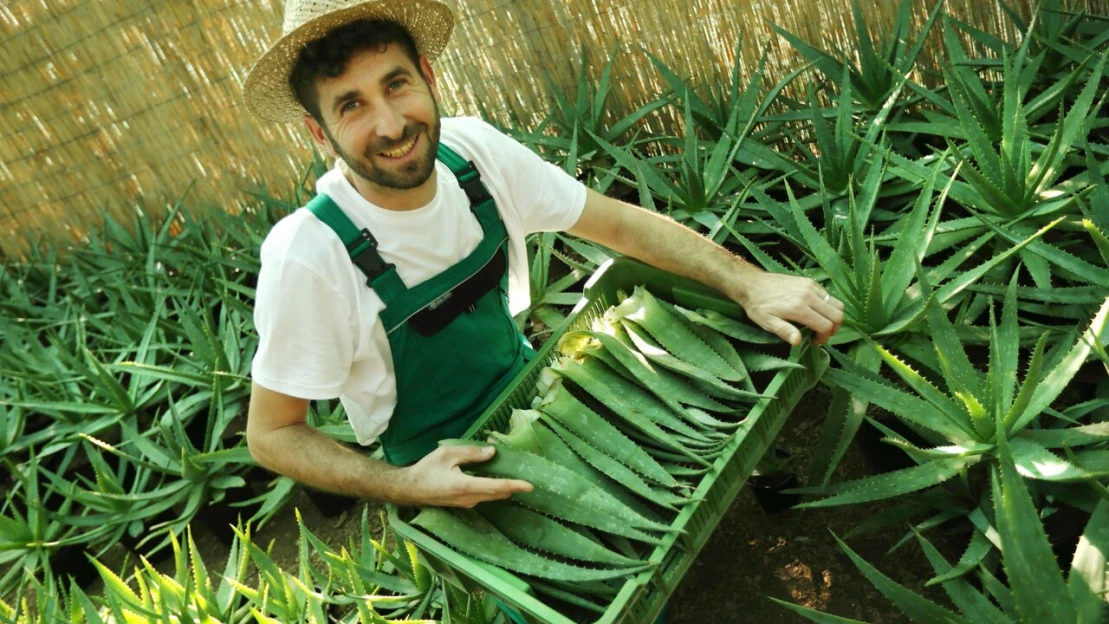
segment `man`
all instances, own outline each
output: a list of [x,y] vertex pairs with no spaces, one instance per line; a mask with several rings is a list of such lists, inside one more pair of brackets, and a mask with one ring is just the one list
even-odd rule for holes
[[[524,237],[533,231],[564,231],[716,288],[742,305],[752,320],[794,345],[802,339],[797,324],[813,329],[817,343],[835,333],[842,320],[842,304],[809,279],[765,273],[670,219],[597,194],[476,118],[439,119],[437,80],[430,63],[445,48],[454,20],[450,9],[435,0],[382,0],[375,2],[288,0],[282,38],[254,65],[243,92],[251,112],[275,122],[303,121],[316,143],[338,163],[317,182],[318,198],[275,225],[262,247],[255,317],[260,339],[255,361],[246,440],[260,465],[322,490],[394,503],[468,507],[532,488],[527,482],[473,477],[462,473],[460,465],[489,459],[493,449],[436,447],[436,440],[460,436],[533,355],[509,316],[527,305],[528,273]],[[305,424],[309,400],[340,397],[361,444],[380,439],[388,462],[381,462],[343,446]]]

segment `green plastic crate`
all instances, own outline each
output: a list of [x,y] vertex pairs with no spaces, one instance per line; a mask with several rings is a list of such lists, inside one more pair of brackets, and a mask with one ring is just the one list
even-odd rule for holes
[[[805,341],[788,352],[789,360],[801,363],[804,369],[788,369],[756,377],[755,388],[776,398],[761,399],[752,406],[744,423],[737,431],[728,451],[721,455],[702,479],[693,496],[704,499],[684,506],[672,525],[685,530],[685,534],[670,533],[651,552],[647,560],[660,564],[629,578],[602,615],[590,614],[573,620],[537,599],[525,579],[457,552],[407,523],[417,509],[388,506],[389,519],[397,534],[415,544],[431,568],[442,577],[470,592],[480,589],[495,596],[528,623],[569,624],[649,624],[654,620],[777,434],[800,398],[815,385],[828,363],[828,354]],[[584,295],[561,328],[554,333],[534,359],[463,436],[468,439],[486,440],[488,431],[505,431],[513,408],[528,408],[534,398],[539,371],[553,360],[555,344],[563,333],[584,327],[617,302],[618,290],[630,294],[636,285],[644,286],[654,295],[687,308],[707,308],[738,318],[741,308],[707,287],[624,257],[604,264],[586,284]],[[781,343],[782,357],[788,345]]]

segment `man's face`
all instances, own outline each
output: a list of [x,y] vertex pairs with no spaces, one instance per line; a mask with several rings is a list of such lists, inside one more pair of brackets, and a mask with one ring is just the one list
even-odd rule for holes
[[415,189],[427,182],[434,169],[440,130],[438,98],[430,65],[421,57],[425,78],[398,45],[390,44],[384,51],[366,50],[355,53],[342,75],[335,78],[321,78],[316,85],[323,124],[319,131],[309,126],[318,140],[325,135],[334,151],[374,192],[394,195],[393,191]]

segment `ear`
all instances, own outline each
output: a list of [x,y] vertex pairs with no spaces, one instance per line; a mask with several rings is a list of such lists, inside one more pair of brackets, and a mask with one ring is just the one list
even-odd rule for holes
[[437,89],[436,78],[433,70],[427,57],[421,54],[419,58],[420,66],[420,70],[436,102],[441,104],[439,93]]
[[303,117],[304,125],[308,130],[314,142],[333,159],[338,157],[333,147],[331,142],[326,135],[323,128],[319,123],[311,114],[305,113]]

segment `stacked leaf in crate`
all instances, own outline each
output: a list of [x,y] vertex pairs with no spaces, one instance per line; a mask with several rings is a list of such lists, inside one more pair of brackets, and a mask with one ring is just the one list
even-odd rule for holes
[[497,596],[524,620],[535,622],[637,622],[653,620],[804,392],[817,382],[828,356],[806,343],[788,352],[771,334],[737,320],[741,309],[705,287],[623,257],[602,267],[587,286],[582,300],[517,381],[500,396],[464,437],[446,444],[493,444],[498,451],[492,460],[465,468],[475,474],[529,480],[535,490],[467,509],[389,509],[396,532],[418,545],[434,570],[470,590],[480,588]]

